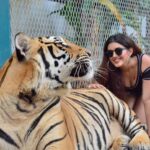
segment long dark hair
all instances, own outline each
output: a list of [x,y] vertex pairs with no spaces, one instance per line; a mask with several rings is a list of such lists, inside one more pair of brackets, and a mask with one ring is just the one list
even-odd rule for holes
[[[112,35],[108,38],[104,45],[103,51],[103,55],[102,62],[99,68],[99,72],[101,73],[96,73],[95,75],[95,79],[101,84],[108,88],[111,91],[118,97],[122,99],[125,99],[125,88],[122,81],[122,74],[120,69],[115,67],[104,54],[105,51],[106,53],[109,44],[113,42],[114,42],[118,43],[122,45],[126,48],[129,49],[129,48],[133,48],[133,54],[130,56],[132,57],[138,54],[141,54],[141,50],[137,45],[131,38],[124,34],[120,33]],[[108,63],[109,61],[109,65],[108,67]],[[108,68],[109,67],[111,68]]]

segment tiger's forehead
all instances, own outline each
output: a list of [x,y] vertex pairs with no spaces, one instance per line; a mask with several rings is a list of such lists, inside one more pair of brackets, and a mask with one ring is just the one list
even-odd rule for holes
[[46,44],[54,43],[57,44],[63,44],[61,45],[67,46],[67,44],[64,39],[65,38],[63,38],[60,36],[51,36],[47,37],[40,37],[38,38],[40,42],[42,42]]
[[70,53],[73,53],[73,55],[78,55],[80,53],[88,51],[85,49],[87,48],[84,48],[72,42],[71,42],[68,40],[60,36],[51,36],[47,37],[39,37],[38,40],[41,44],[45,44],[44,45],[49,47],[51,46],[54,48],[52,49],[56,51],[59,50],[66,51]]

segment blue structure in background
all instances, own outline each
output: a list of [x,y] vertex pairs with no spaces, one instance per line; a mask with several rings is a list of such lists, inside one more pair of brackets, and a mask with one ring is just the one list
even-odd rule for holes
[[9,57],[11,53],[11,47],[10,32],[10,9],[9,0],[0,0],[0,68]]

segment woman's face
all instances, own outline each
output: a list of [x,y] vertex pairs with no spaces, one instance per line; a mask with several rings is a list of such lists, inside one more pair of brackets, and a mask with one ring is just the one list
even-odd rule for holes
[[132,54],[133,50],[132,48],[128,49],[126,48],[122,45],[118,43],[114,42],[113,42],[109,44],[107,48],[107,52],[106,52],[108,56],[109,61],[116,67],[118,68],[122,68],[127,66],[129,62],[129,60]]

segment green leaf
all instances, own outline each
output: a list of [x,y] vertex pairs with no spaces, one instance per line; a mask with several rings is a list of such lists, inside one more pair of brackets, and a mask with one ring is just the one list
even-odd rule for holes
[[124,26],[125,28],[125,25],[122,19],[122,17],[119,11],[113,3],[109,0],[99,0],[100,4],[101,4],[107,7],[117,19],[123,28]]

